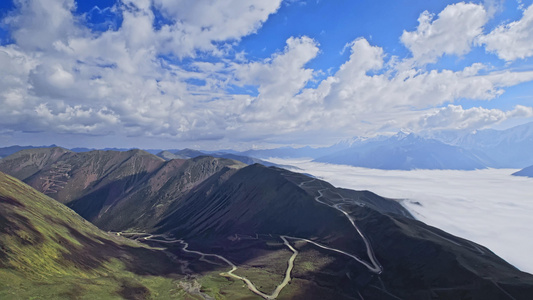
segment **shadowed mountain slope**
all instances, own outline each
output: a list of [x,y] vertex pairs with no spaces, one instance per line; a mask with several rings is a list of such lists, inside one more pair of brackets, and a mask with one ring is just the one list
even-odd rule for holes
[[63,205],[15,179],[0,172],[0,299],[79,299],[83,298],[102,299],[116,298],[137,299],[151,298],[155,295],[163,295],[167,298],[178,298],[169,293],[170,289],[179,289],[174,279],[184,277],[178,273],[182,264],[173,261],[163,251],[147,247],[139,243],[103,232]]
[[[101,228],[113,230],[124,230],[129,228],[142,229],[152,228],[159,219],[161,215],[167,211],[172,203],[181,201],[181,198],[188,194],[191,189],[223,168],[241,168],[245,165],[231,160],[203,156],[185,160],[173,160],[165,162],[156,170],[148,174],[140,181],[128,185],[128,178],[122,179],[125,183],[124,192],[118,197],[114,196],[115,182],[97,191],[92,192],[68,205]],[[108,198],[100,209],[94,209],[95,203],[102,199],[102,195]],[[96,211],[100,213],[95,216]]]
[[[158,232],[171,232],[188,240],[218,241],[236,233],[245,235],[266,234],[289,235],[307,237],[341,237],[351,241],[356,239],[357,233],[352,230],[350,223],[341,213],[316,201],[304,190],[283,176],[283,172],[290,173],[282,169],[268,168],[258,164],[238,170],[224,169],[201,184],[171,210],[171,214],[166,217],[159,225]],[[396,202],[390,201],[398,213],[408,213]]]
[[[344,283],[336,287],[347,294],[360,295],[365,299],[527,299],[533,296],[533,276],[518,270],[481,245],[459,238],[415,220],[410,215],[397,201],[384,198],[367,191],[355,191],[336,188],[325,182],[285,170],[254,165],[238,170],[223,170],[196,187],[159,225],[158,232],[170,233],[179,238],[184,238],[194,247],[231,256],[236,246],[234,240],[241,236],[261,237],[286,236],[298,247],[311,247],[323,254],[345,252],[360,258],[362,263],[346,255],[339,258],[344,263],[335,280]],[[353,219],[355,226],[349,222]]]

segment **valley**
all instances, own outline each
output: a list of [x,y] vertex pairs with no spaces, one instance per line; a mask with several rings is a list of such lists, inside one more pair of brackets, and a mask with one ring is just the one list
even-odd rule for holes
[[[315,286],[313,293],[318,293],[318,295],[307,294],[301,295],[301,288],[311,283],[306,279],[301,277],[303,268],[308,272],[312,270],[312,264],[324,259],[331,260],[330,256],[324,253],[320,254],[316,250],[306,249],[305,244],[313,245],[326,250],[336,252],[357,259],[352,255],[339,250],[327,247],[306,239],[286,236],[258,235],[254,237],[246,236],[237,236],[245,241],[254,241],[249,246],[247,242],[239,243],[234,243],[232,248],[225,250],[225,256],[190,249],[188,243],[183,240],[173,238],[163,235],[155,235],[137,232],[112,232],[119,236],[127,236],[134,240],[146,243],[177,255],[184,254],[191,254],[190,263],[194,263],[195,259],[210,266],[209,271],[202,280],[212,277],[229,278],[234,279],[217,285],[218,297],[231,293],[242,294],[244,288],[264,299],[289,299],[296,298],[319,299],[328,293]],[[225,257],[234,257],[243,251],[257,251],[258,243],[269,249],[265,258],[261,257],[254,258],[246,262],[237,259],[239,266]],[[189,271],[190,279],[199,275],[191,270],[185,270],[186,275]],[[244,286],[235,286],[234,280],[244,282]],[[348,295],[337,294],[337,297],[351,299]],[[203,299],[212,299],[208,294],[203,294]],[[313,257],[308,257],[308,252],[314,252]],[[238,253],[231,253],[233,249]],[[273,259],[277,266],[273,266]],[[279,246],[285,245],[285,249]],[[321,256],[321,260],[316,258]],[[291,285],[296,282],[295,286]]]
[[[153,270],[153,275],[173,286],[177,298],[189,297],[201,299],[242,299],[258,297],[265,299],[424,299],[428,297],[455,298],[465,294],[480,299],[522,299],[533,290],[533,276],[518,270],[481,245],[452,235],[418,221],[398,200],[382,197],[371,192],[338,188],[318,178],[276,167],[266,167],[259,164],[247,165],[228,159],[203,156],[189,159],[174,159],[166,161],[154,155],[137,150],[76,153],[59,148],[24,150],[0,161],[0,171],[17,175],[34,188],[56,199],[56,205],[65,205],[117,238],[127,237],[131,242],[143,244],[164,257],[168,271]],[[151,265],[140,261],[144,268]],[[153,296],[156,291],[147,288]]]
[[[368,257],[371,263],[369,263],[354,255],[341,250],[329,247],[308,239],[282,235],[279,237],[283,242],[293,253],[287,261],[287,267],[283,281],[279,284],[271,294],[266,294],[258,289],[248,278],[233,274],[238,268],[236,265],[221,255],[204,253],[199,251],[189,250],[189,244],[181,239],[170,239],[162,235],[154,235],[145,233],[127,232],[114,232],[119,236],[133,236],[135,240],[149,241],[157,243],[168,244],[180,243],[184,246],[180,251],[196,254],[200,256],[200,260],[216,265],[220,265],[205,258],[208,257],[213,257],[222,261],[231,267],[230,271],[219,274],[222,276],[230,276],[246,283],[249,290],[265,299],[276,299],[279,295],[281,291],[291,280],[291,273],[294,267],[294,262],[299,252],[290,244],[288,240],[298,241],[308,243],[320,248],[342,254],[353,259],[368,268],[369,271],[379,274],[384,270],[377,260],[369,241],[357,226],[353,218],[345,211],[341,207],[343,202],[350,203],[357,202],[353,200],[343,197],[336,192],[342,202],[334,204],[328,204],[318,199],[324,198],[324,192],[329,191],[329,187],[317,191],[319,195],[315,197],[315,201],[336,209],[341,212],[346,216],[365,244]],[[238,240],[242,238],[256,240],[260,240],[259,233],[255,237],[245,236],[240,236],[236,232],[234,240]],[[316,180],[312,179],[308,181],[304,181],[299,184],[300,188],[312,183]],[[267,234],[261,234],[262,237]],[[272,238],[271,234],[267,235]]]

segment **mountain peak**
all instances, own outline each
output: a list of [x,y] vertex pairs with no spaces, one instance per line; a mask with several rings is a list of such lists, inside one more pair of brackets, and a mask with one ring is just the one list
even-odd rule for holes
[[402,131],[400,131],[390,138],[391,140],[400,141],[405,140],[409,140],[409,141],[422,139],[424,139],[412,132]]

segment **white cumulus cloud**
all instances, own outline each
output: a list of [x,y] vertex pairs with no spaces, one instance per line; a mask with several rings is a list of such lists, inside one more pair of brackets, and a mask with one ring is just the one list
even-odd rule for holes
[[159,33],[162,39],[162,50],[181,56],[192,55],[195,49],[217,52],[221,51],[212,42],[221,42],[239,39],[257,31],[270,15],[278,10],[281,4],[281,0],[264,1],[260,0],[243,1],[237,0],[222,0],[218,1],[204,0],[189,1],[183,0],[154,0],[155,7],[159,9],[164,16],[174,22],[163,26]]
[[419,24],[416,31],[409,32],[405,30],[401,37],[402,43],[410,50],[416,63],[422,64],[435,62],[438,58],[445,54],[461,56],[469,52],[474,41],[483,31],[483,27],[488,20],[487,12],[483,6],[477,4],[460,2],[455,4],[449,5],[442,11],[438,15],[436,19],[434,15],[426,11],[420,15],[418,20]]
[[416,31],[403,33],[402,40],[414,56],[406,58],[392,57],[383,48],[360,37],[346,44],[350,56],[326,79],[316,75],[325,73],[310,66],[321,55],[321,47],[316,39],[306,36],[288,37],[285,48],[262,59],[250,60],[245,51],[234,53],[242,37],[255,33],[280,7],[282,1],[208,1],[126,0],[118,2],[110,11],[121,16],[121,23],[102,31],[92,30],[82,15],[77,15],[74,0],[21,0],[2,22],[10,26],[14,43],[0,46],[0,106],[0,123],[6,132],[22,132],[37,128],[45,132],[77,133],[140,137],[158,137],[162,140],[186,141],[197,140],[222,140],[230,146],[236,143],[313,143],[318,139],[325,144],[358,134],[368,135],[381,131],[393,131],[412,126],[422,130],[424,126],[453,128],[459,126],[488,126],[505,118],[519,118],[529,114],[486,113],[482,106],[470,109],[446,125],[437,120],[449,110],[450,116],[456,116],[461,99],[480,100],[496,100],[508,87],[533,80],[533,72],[492,71],[491,66],[478,62],[459,70],[435,69],[427,70],[424,65],[444,55],[462,55],[469,51],[473,41],[483,29],[488,15],[481,5],[461,3],[450,5],[435,17],[424,12]]
[[533,56],[533,5],[531,5],[523,12],[523,16],[520,20],[499,26],[487,35],[480,37],[479,42],[485,45],[486,49],[491,52],[494,52],[500,58],[507,61],[512,61],[518,59],[522,59]]
[[[305,68],[305,65],[318,54],[319,50],[317,43],[311,38],[305,36],[297,38],[291,37],[286,42],[286,46],[283,52],[274,54],[272,57],[261,62],[253,62],[236,65],[236,84],[241,85],[257,85],[259,94],[255,106],[259,106],[255,109],[270,111],[272,110],[276,111],[289,108],[294,97],[306,84],[313,76],[313,70]],[[298,113],[296,110],[292,113]]]

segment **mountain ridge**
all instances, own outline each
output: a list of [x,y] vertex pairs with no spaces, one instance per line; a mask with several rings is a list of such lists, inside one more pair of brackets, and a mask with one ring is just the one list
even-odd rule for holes
[[[114,211],[122,209],[130,204],[126,210],[130,212],[129,217],[136,219],[141,218],[142,222],[138,220],[137,225],[150,223],[150,215],[159,215],[170,202],[178,200],[181,195],[219,169],[225,166],[238,167],[245,166],[235,161],[219,158],[200,157],[189,160],[180,160],[166,161],[143,150],[115,151],[104,151],[100,150],[78,153],[59,148],[25,150],[0,160],[0,171],[17,176],[35,188],[72,208],[85,218],[100,226],[108,222],[119,226],[115,229],[125,229],[126,224],[132,224],[132,220],[121,218],[114,221],[112,216],[120,213]],[[26,160],[33,161],[30,177],[27,173],[18,169],[26,164]],[[175,176],[179,177],[177,186],[165,187],[166,182]],[[60,154],[50,156],[56,152]]]
[[533,122],[531,122],[503,130],[497,130],[491,129],[479,130],[472,133],[452,132],[438,134],[434,137],[442,141],[451,145],[458,146],[478,154],[487,158],[486,166],[496,168],[523,168],[533,164],[533,159],[530,154],[533,144]]

